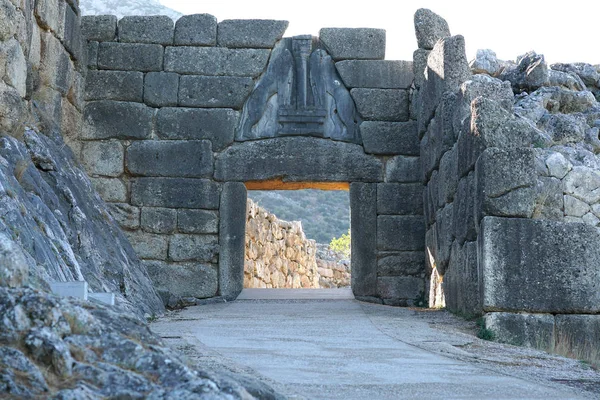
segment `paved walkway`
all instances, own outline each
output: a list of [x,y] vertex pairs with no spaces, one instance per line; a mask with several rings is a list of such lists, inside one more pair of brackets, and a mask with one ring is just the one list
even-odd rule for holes
[[[296,300],[307,296],[303,293],[245,292],[241,298],[254,298],[229,303],[192,307],[181,312],[169,320],[153,325],[153,329],[164,336],[174,332],[194,339],[201,352],[211,351],[251,370],[290,398],[329,399],[555,399],[578,398],[578,392],[565,386],[539,383],[497,372],[471,362],[460,361],[460,340],[452,337],[440,341],[440,333],[429,327],[427,322],[411,317],[411,310],[363,303],[353,300]],[[342,292],[325,294],[325,297],[348,296]],[[421,349],[428,346],[436,351]],[[271,300],[259,300],[266,296]],[[278,296],[286,299],[272,299]]]

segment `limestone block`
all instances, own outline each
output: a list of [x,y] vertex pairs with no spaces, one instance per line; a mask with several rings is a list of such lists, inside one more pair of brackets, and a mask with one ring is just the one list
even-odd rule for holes
[[387,160],[386,164],[385,177],[386,182],[406,183],[417,182],[421,181],[421,165],[419,157],[411,156],[396,156]]
[[586,203],[576,198],[569,195],[564,195],[564,214],[567,216],[578,217],[582,217],[590,211],[590,206]]
[[3,43],[0,43],[0,77],[2,77],[5,83],[11,86],[16,90],[20,97],[25,98],[27,87],[26,83],[27,79],[27,62],[20,44],[16,39],[11,39]]
[[0,266],[0,287],[20,287],[27,283],[29,274],[29,266],[22,250],[20,246],[12,240],[9,236],[4,233],[0,233]]
[[572,350],[572,353],[578,356],[578,358],[583,358],[587,355],[597,354],[597,350],[600,345],[600,315],[555,315],[555,333],[556,345],[559,349]]
[[8,0],[0,0],[0,42],[5,41],[13,37],[17,30],[17,10],[15,6]]
[[485,326],[495,334],[496,340],[513,345],[531,347],[547,350],[552,349],[556,339],[554,329],[555,317],[550,314],[512,313],[503,312],[486,313],[485,320]]
[[126,16],[120,19],[118,23],[118,34],[120,42],[160,44],[167,45],[173,43],[174,31],[174,23],[172,19],[167,16],[161,16],[156,15],[152,16]]
[[192,74],[212,76],[245,76],[256,77],[262,73],[266,66],[270,54],[270,50],[260,49],[234,49],[211,47],[199,47],[180,46],[176,47],[167,47],[165,53],[165,58],[164,67],[165,71],[174,72],[184,74]]
[[144,90],[144,74],[141,72],[127,71],[89,71],[85,83],[85,101],[100,100],[111,100],[135,102],[142,102]]
[[559,179],[563,179],[566,175],[566,174],[572,170],[573,166],[561,153],[556,152],[552,152],[545,161],[547,167],[550,175]]
[[439,40],[450,36],[450,31],[447,22],[441,17],[430,10],[423,8],[416,10],[414,18],[415,33],[417,38],[418,47],[424,49],[433,49],[436,43]]
[[153,110],[142,104],[137,103],[110,101],[94,101],[88,103],[84,111],[84,118],[85,124],[81,137],[88,140],[114,138],[121,139],[145,139],[149,138],[152,132],[153,120]]
[[127,196],[127,187],[123,181],[119,179],[113,178],[102,178],[90,178],[94,188],[105,202],[113,202],[124,203],[128,201]]
[[117,17],[113,15],[86,15],[81,18],[81,32],[84,38],[85,38],[89,41],[95,41],[99,42],[106,41],[114,41],[116,37],[117,25]]
[[414,78],[412,61],[367,60],[345,60],[336,62],[336,68],[347,88],[371,88],[394,89],[408,89],[411,85]]
[[218,287],[217,271],[214,265],[209,264],[192,262],[188,263],[170,263],[155,261],[146,261],[144,262],[154,286],[159,291],[167,292],[170,296],[174,296],[180,298],[208,298],[216,296]]
[[413,54],[413,66],[414,80],[414,84],[416,88],[421,88],[426,79],[425,75],[426,75],[427,60],[431,50],[421,49],[417,49]]
[[421,216],[391,216],[383,215],[377,217],[377,247],[379,250],[406,251],[415,251],[424,250],[425,228],[424,218]]
[[140,228],[140,208],[132,206],[126,203],[109,203],[107,205],[112,216],[122,229],[133,230]]
[[215,174],[216,180],[233,181],[264,180],[281,178],[285,181],[364,182],[382,181],[382,165],[380,159],[364,154],[362,146],[343,142],[307,137],[282,137],[277,138],[236,143],[217,156]]
[[359,28],[322,28],[319,33],[319,39],[332,57],[334,61],[338,61],[348,59],[369,59],[382,60],[385,58],[386,36],[385,30],[381,29]]
[[98,60],[99,42],[94,41],[90,41],[87,45],[87,65],[89,69],[97,69],[98,65]]
[[424,279],[415,277],[395,276],[383,276],[377,278],[377,291],[379,296],[383,299],[388,299],[399,302],[398,305],[405,305],[410,306],[414,305],[417,299],[423,295],[424,291]]
[[598,261],[600,256],[600,235],[596,228],[588,225],[526,219],[486,217],[483,221],[479,237],[479,261],[483,279],[483,306],[485,311],[502,311],[511,312],[526,311],[534,313],[598,313],[600,309],[600,270]]
[[131,204],[138,206],[165,207],[172,208],[199,208],[216,210],[219,206],[219,187],[215,182],[204,179],[178,178],[138,178],[133,180],[131,190]]
[[393,121],[408,121],[409,117],[409,99],[407,90],[391,89],[378,89],[356,88],[351,90],[351,94],[355,102],[360,115],[366,120]]
[[421,251],[413,252],[389,252],[381,253],[377,262],[377,276],[401,276],[414,275],[418,276],[424,274],[425,270],[425,253]]
[[206,177],[212,176],[213,170],[213,155],[210,142],[206,140],[198,141],[139,141],[135,142],[128,148],[126,162],[128,171],[132,174],[141,176]]
[[474,241],[477,235],[475,225],[475,204],[474,181],[474,174],[472,173],[467,176],[462,178],[459,183],[458,186],[454,204],[454,225],[453,230],[456,239],[461,245],[466,241]]
[[288,25],[288,21],[274,20],[240,20],[227,20],[221,21],[218,25],[218,37],[217,41],[219,46],[231,48],[272,48],[277,41],[281,39]]
[[58,34],[61,29],[62,18],[61,11],[61,4],[60,0],[40,0],[35,2],[35,14],[37,18],[38,23],[42,28],[51,30]]
[[180,78],[178,74],[165,72],[151,72],[146,74],[144,78],[143,99],[146,104],[153,107],[162,107],[177,106],[179,89],[179,80]]
[[217,37],[217,19],[213,16],[209,14],[194,14],[192,15],[185,15],[179,18],[175,23],[174,42],[175,45],[209,46],[213,46],[216,45]]
[[173,139],[192,140],[207,139],[212,142],[212,149],[216,152],[221,151],[233,142],[234,138],[234,131],[239,118],[239,113],[230,109],[201,109],[179,108],[160,108],[156,116],[157,135],[163,139]]
[[445,204],[453,202],[457,190],[459,174],[458,173],[458,152],[455,148],[447,152],[441,157],[439,168],[439,185],[440,185],[438,193],[439,195],[438,206],[443,207]]
[[218,236],[212,235],[189,235],[178,234],[171,236],[169,247],[169,258],[175,261],[184,261],[191,260],[205,262],[211,262],[219,254],[219,247]]
[[220,107],[240,109],[254,87],[254,82],[252,78],[248,77],[232,77],[228,76],[224,77],[206,76],[182,76],[180,80],[179,93],[179,105],[186,107]]
[[600,202],[600,171],[584,166],[576,166],[564,177],[564,193],[568,194],[588,204],[594,204]]
[[84,41],[81,34],[81,21],[80,17],[73,7],[66,5],[64,7],[64,20],[63,43],[68,52],[72,55],[75,60],[79,60],[83,57]]
[[463,245],[456,241],[453,242],[451,253],[450,260],[443,277],[442,285],[446,303],[446,307],[453,312],[460,313],[465,316],[469,316],[474,317],[482,314],[481,298],[477,254],[477,242],[468,242]]
[[108,42],[103,42],[99,44],[98,55],[98,68],[103,69],[129,71],[139,71],[144,72],[161,71],[163,67],[163,56],[164,50],[163,46],[156,44],[122,43]]
[[39,26],[36,24],[32,24],[31,37],[29,46],[30,46],[29,50],[28,61],[31,65],[33,69],[39,70],[41,61],[41,34]]
[[415,156],[419,155],[420,149],[419,141],[417,133],[417,126],[415,121],[405,122],[391,122],[365,121],[360,126],[365,152],[372,154],[385,155],[411,155]]
[[83,112],[85,105],[84,95],[85,89],[85,82],[86,80],[82,74],[78,72],[74,72],[72,75],[72,79],[71,83],[70,88],[67,94],[67,99],[70,103],[76,107],[79,112]]
[[453,222],[454,204],[453,203],[445,205],[445,207],[437,211],[435,227],[436,249],[435,258],[437,270],[440,275],[444,275],[449,262],[451,249],[454,239]]
[[168,242],[169,235],[160,235],[144,232],[139,230],[137,231],[124,231],[125,236],[127,237],[137,255],[142,259],[147,259],[166,260],[167,258]]
[[352,290],[355,296],[375,296],[377,292],[377,211],[376,203],[377,195],[377,185],[373,184],[357,183],[352,183],[350,187],[350,205],[353,212],[353,217],[351,225],[351,247],[353,250],[351,254],[352,273],[351,277],[352,283]]
[[423,215],[423,194],[424,186],[418,183],[414,184],[381,183],[377,185],[377,213],[391,215]]
[[47,86],[59,91],[65,97],[69,89],[73,70],[73,66],[70,57],[58,39],[51,32],[43,32],[41,36],[42,41],[41,64],[39,72],[40,76],[40,85]]
[[552,177],[546,177],[540,176],[537,180],[535,206],[533,214],[533,218],[537,219],[562,220],[565,213],[565,205],[563,191],[563,184],[559,179]]
[[82,150],[82,160],[88,174],[93,175],[97,175],[109,177],[116,177],[121,175],[124,170],[124,151],[123,146],[120,141],[94,141],[90,142],[84,142]]
[[217,212],[205,210],[181,209],[177,211],[177,227],[179,232],[186,233],[202,233],[206,234],[211,233],[218,233],[219,227],[219,220]]
[[141,210],[141,214],[140,225],[143,231],[151,233],[160,233],[165,234],[172,233],[175,231],[177,223],[177,209],[144,207]]

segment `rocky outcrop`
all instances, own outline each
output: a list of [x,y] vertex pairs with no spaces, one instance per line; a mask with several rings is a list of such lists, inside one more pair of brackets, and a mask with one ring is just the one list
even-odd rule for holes
[[259,206],[251,200],[248,199],[246,229],[246,246],[244,274],[244,287],[249,288],[319,288],[319,280],[320,276],[317,268],[316,251],[316,242],[305,237],[301,223],[297,221],[291,222],[280,220],[274,215]]
[[328,288],[349,287],[351,283],[350,266],[350,259],[343,254],[333,250],[327,245],[317,244],[317,264],[319,275],[320,275],[319,284],[321,288]]

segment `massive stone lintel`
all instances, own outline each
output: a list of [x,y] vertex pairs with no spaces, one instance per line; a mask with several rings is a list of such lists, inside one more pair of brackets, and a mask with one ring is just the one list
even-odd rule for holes
[[273,52],[266,72],[262,77],[244,106],[242,117],[236,133],[236,140],[241,141],[282,136],[312,136],[356,143],[361,143],[359,128],[360,121],[351,96],[337,73],[331,57],[310,35],[284,39],[278,43]]

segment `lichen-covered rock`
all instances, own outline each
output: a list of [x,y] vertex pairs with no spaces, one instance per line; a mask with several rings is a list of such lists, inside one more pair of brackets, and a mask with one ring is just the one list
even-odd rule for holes
[[445,38],[450,36],[450,32],[448,24],[443,18],[428,9],[422,8],[416,11],[414,18],[415,31],[417,39],[418,47],[424,49],[431,50],[439,39]]
[[497,77],[501,71],[502,63],[498,60],[495,52],[489,49],[478,49],[476,53],[476,58],[471,61],[469,65],[473,74],[485,74],[489,75],[493,77]]

